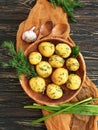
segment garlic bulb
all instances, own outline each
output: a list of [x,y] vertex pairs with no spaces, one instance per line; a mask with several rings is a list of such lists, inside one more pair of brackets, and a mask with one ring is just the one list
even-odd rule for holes
[[35,26],[33,27],[29,30],[23,33],[22,38],[25,42],[29,43],[34,42],[37,38],[37,36],[35,32],[34,33]]

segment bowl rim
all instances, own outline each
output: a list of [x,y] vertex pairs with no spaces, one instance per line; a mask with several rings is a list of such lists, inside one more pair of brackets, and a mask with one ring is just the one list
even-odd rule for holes
[[[63,101],[58,102],[60,103],[54,101],[56,100],[53,101],[56,103],[50,102],[52,103],[50,103],[46,101],[36,99],[36,97],[33,97],[33,94],[32,96],[30,91],[28,91],[27,87],[24,83],[23,80],[25,80],[25,78],[26,78],[24,74],[22,74],[20,79],[20,83],[23,89],[28,96],[36,102],[40,104],[47,105],[57,105],[65,103],[70,101],[79,93],[82,88],[82,86],[85,80],[86,76],[86,65],[83,57],[81,53],[79,51],[79,56],[81,59],[83,66],[83,72],[84,72],[81,84],[79,88],[80,89],[77,89],[73,95],[68,99]],[[27,47],[24,53],[27,57],[27,54],[30,48],[36,44],[38,44],[42,42],[47,41],[55,40],[65,43],[67,43],[71,48],[75,46],[75,44],[73,44],[70,42],[64,39],[58,38],[43,38],[45,39],[38,40],[30,45],[28,46],[30,47]],[[73,91],[75,90],[70,90]],[[51,100],[53,100],[52,98]]]

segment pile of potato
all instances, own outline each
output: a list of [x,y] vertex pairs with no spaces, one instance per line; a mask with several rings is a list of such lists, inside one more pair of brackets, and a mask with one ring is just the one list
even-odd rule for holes
[[[81,83],[81,79],[78,75],[73,73],[79,69],[79,63],[77,59],[72,57],[71,56],[72,50],[70,46],[65,43],[59,43],[55,45],[53,43],[49,42],[43,42],[38,45],[38,51],[30,53],[28,59],[29,57],[29,60],[30,64],[34,65],[37,73],[38,75],[37,77],[33,77],[29,80],[29,84],[32,90],[36,92],[45,92],[49,98],[53,99],[57,99],[62,97],[63,93],[61,86],[65,84],[65,88],[66,87],[72,90],[75,90],[79,88]],[[51,80],[51,83],[46,86],[46,80],[49,76]],[[69,72],[72,72],[70,75]]]

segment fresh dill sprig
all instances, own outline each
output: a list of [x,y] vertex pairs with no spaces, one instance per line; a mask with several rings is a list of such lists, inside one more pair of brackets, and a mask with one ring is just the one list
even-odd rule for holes
[[76,20],[74,16],[74,12],[75,8],[84,6],[79,2],[81,1],[78,0],[48,0],[53,4],[54,8],[56,6],[62,6],[60,7],[64,10],[63,11],[67,13],[70,19],[74,22],[76,22]]
[[57,4],[56,0],[50,0],[50,2],[54,5],[52,6],[57,6]]
[[28,59],[24,54],[24,52],[21,46],[19,50],[17,53],[14,47],[14,43],[10,41],[10,42],[5,41],[2,45],[3,48],[7,48],[12,58],[12,59],[7,62],[8,63],[4,62],[3,61],[2,66],[5,67],[11,67],[16,69],[16,72],[19,78],[20,78],[21,75],[24,74],[28,77],[31,78],[29,77],[37,76],[37,73],[35,71],[34,66],[31,66],[28,61]]

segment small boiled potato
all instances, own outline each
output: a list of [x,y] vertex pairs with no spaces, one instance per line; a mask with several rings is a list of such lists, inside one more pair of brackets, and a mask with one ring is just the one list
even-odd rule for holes
[[49,63],[45,61],[42,61],[36,65],[36,70],[38,74],[39,75],[44,78],[46,78],[50,76],[52,72],[52,68],[50,64]]
[[69,69],[67,70],[73,71],[77,71],[79,68],[79,63],[77,59],[72,57],[66,60],[66,67]]
[[81,78],[76,74],[70,74],[68,77],[68,79],[66,83],[66,87],[72,90],[75,90],[79,88],[81,84]]
[[38,47],[39,51],[42,55],[46,57],[51,57],[49,56],[53,55],[54,51],[55,51],[55,47],[54,44],[53,44],[50,42],[44,42],[40,43],[40,45]]
[[42,55],[38,52],[31,52],[29,55],[29,62],[33,65],[35,65],[39,63],[42,59]]
[[65,58],[69,57],[71,53],[71,49],[70,46],[64,43],[60,43],[56,45],[56,49],[55,50],[56,54],[61,56],[61,57]]
[[61,57],[57,55],[53,55],[49,58],[49,62],[52,67],[56,68],[63,67],[65,60]]
[[63,68],[58,68],[55,70],[54,71],[52,75],[52,79],[53,83],[58,84],[56,85],[60,85],[65,84],[68,78],[68,70]]
[[45,88],[45,84],[46,86],[45,81],[43,78],[39,77],[34,77],[29,80],[29,84],[32,90],[36,92],[44,92]]
[[52,99],[59,99],[61,96],[62,98],[63,92],[60,86],[57,85],[52,83],[53,84],[49,84],[47,87],[47,88],[46,92],[48,97]]

